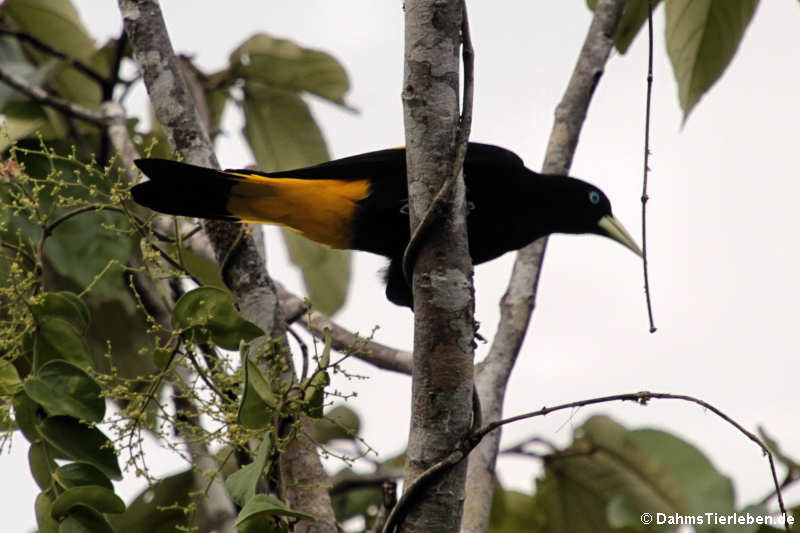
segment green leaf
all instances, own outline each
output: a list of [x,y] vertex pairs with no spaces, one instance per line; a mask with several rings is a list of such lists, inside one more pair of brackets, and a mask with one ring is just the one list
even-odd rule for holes
[[132,251],[132,240],[121,232],[129,227],[127,218],[123,214],[107,211],[96,211],[83,213],[68,219],[55,228],[52,236],[45,242],[45,254],[51,264],[60,274],[71,278],[84,288],[102,275],[92,288],[92,292],[112,298],[116,297],[119,292],[126,290],[120,265],[126,261]]
[[[25,56],[15,39],[9,36],[0,38],[0,63],[6,71],[21,78],[31,85],[40,88],[59,63],[55,58],[49,58],[39,65],[32,64]],[[0,109],[5,115],[6,107],[13,103],[29,102],[34,103],[28,96],[8,85],[2,84],[0,88]]]
[[90,316],[88,308],[81,298],[74,293],[66,291],[56,293],[50,292],[43,294],[43,301],[37,304],[31,306],[31,310],[36,318],[43,318],[47,316],[53,316],[61,318],[69,322],[81,333],[85,333],[89,323]]
[[88,368],[92,365],[85,338],[78,332],[72,324],[61,318],[53,317],[43,317],[38,323],[34,338],[34,369],[40,369],[47,363],[54,360],[65,360],[73,363],[82,368]]
[[264,34],[257,34],[245,42],[230,55],[231,72],[250,81],[256,81],[267,86],[292,92],[306,91],[338,104],[345,105],[344,96],[349,89],[349,80],[344,68],[330,55],[320,51],[303,48],[288,40],[274,39]]
[[36,497],[35,504],[35,511],[38,528],[38,533],[59,533],[59,524],[52,518],[51,513],[52,502],[47,493],[43,492]]
[[71,459],[88,463],[97,468],[111,479],[116,480],[121,479],[121,473],[111,441],[97,428],[89,427],[73,418],[68,416],[53,416],[46,419],[39,425],[39,431],[48,443]]
[[541,522],[542,518],[533,503],[532,495],[510,490],[504,490],[500,484],[496,482],[493,496],[489,532],[494,533],[525,533],[542,530]]
[[[734,512],[734,489],[731,480],[718,472],[708,459],[698,449],[686,442],[666,432],[650,429],[629,431],[628,437],[631,441],[666,467],[670,473],[679,479],[685,499],[688,504],[690,514],[698,515],[707,512],[715,512],[721,514],[729,514]],[[697,531],[709,531],[708,527],[697,526]],[[638,523],[639,517],[638,513],[635,518]]]
[[684,113],[684,123],[693,108],[700,99],[720,77],[732,59],[750,22],[758,4],[758,0],[670,0],[666,5],[666,39],[667,49],[679,89],[679,100]]
[[[152,349],[153,337],[148,331],[148,326],[142,313],[135,308],[135,301],[127,290],[112,301],[100,296],[89,296],[88,301],[91,307],[92,320],[88,332],[88,339],[95,367],[98,371],[111,373],[110,362],[114,367],[114,372],[123,378],[131,379],[149,375],[156,370],[150,359],[141,356],[142,349]],[[138,379],[133,386],[143,389],[150,386]],[[111,345],[111,362],[104,356]]]
[[14,396],[13,405],[14,409],[15,421],[25,437],[30,442],[35,442],[41,439],[38,428],[40,421],[40,416],[44,416],[44,412],[23,390]]
[[[331,504],[338,522],[343,522],[357,516],[369,516],[370,506],[374,509],[380,508],[383,500],[383,490],[379,487],[371,486],[352,488],[345,491],[336,491],[331,493]],[[345,479],[351,477],[357,480],[360,476],[354,473],[349,468],[338,472],[336,475],[337,479]]]
[[318,368],[310,378],[304,388],[304,399],[306,403],[306,414],[313,418],[320,418],[323,412],[324,396],[325,388],[330,384],[330,379],[327,370],[330,360],[331,343],[332,341],[330,329],[326,329],[324,333],[325,337],[325,345],[319,359]]
[[40,104],[32,101],[24,101],[22,102],[14,102],[6,105],[3,111],[3,118],[0,124],[0,152],[5,152],[12,144],[21,139],[29,137],[38,131],[46,139],[52,138],[58,134],[51,124],[48,116]]
[[[621,54],[625,54],[631,43],[641,29],[648,18],[648,0],[628,0],[625,5],[622,16],[615,34],[615,46]],[[594,12],[597,0],[587,0],[587,6]],[[661,0],[652,0],[653,13]]]
[[220,268],[218,264],[206,258],[199,255],[187,248],[182,248],[181,253],[184,267],[204,286],[211,287],[215,287],[226,291],[228,290],[222,278]]
[[237,414],[238,421],[247,428],[254,429],[264,429],[272,423],[272,412],[278,403],[272,392],[270,385],[264,378],[257,366],[247,355],[247,350],[242,350],[242,357],[244,386]]
[[235,306],[234,298],[229,292],[213,287],[202,287],[183,294],[174,307],[173,314],[178,327],[188,330],[190,334],[195,335],[195,342],[206,342],[209,337],[220,347],[233,350],[238,348],[242,340],[249,341],[265,334],[258,326],[242,318]]
[[315,520],[313,516],[289,509],[283,502],[272,496],[264,494],[257,494],[247,502],[239,514],[236,524],[237,528],[241,526],[247,527],[247,522],[261,518],[283,516],[305,520]]
[[360,428],[360,420],[358,414],[351,409],[343,405],[338,405],[326,413],[324,417],[313,421],[312,430],[312,437],[315,442],[322,444],[326,444],[335,439],[345,439],[352,440],[359,434]]
[[101,513],[107,513],[118,514],[125,511],[125,504],[112,490],[102,486],[90,485],[84,485],[66,489],[53,501],[51,513],[54,519],[58,520],[70,512],[76,507],[81,506],[88,507]]
[[22,383],[15,367],[12,363],[4,359],[0,359],[0,395],[15,395],[22,387]]
[[324,139],[306,103],[294,92],[265,85],[255,82],[247,82],[244,87],[244,96],[243,109],[246,121],[243,132],[255,156],[259,168],[265,171],[282,170],[303,167],[327,161],[329,157]]
[[109,517],[116,531],[121,532],[135,532],[168,533],[187,530],[192,518],[197,519],[201,513],[195,513],[193,518],[184,512],[188,505],[194,503],[201,504],[192,495],[196,493],[193,468],[184,471],[156,481],[153,485],[145,488],[134,500],[123,514]]
[[160,370],[165,370],[172,361],[175,354],[174,350],[157,348],[153,350],[153,361],[156,367]]
[[19,28],[65,54],[77,58],[85,58],[93,54],[95,50],[94,42],[79,19],[78,13],[69,0],[6,0],[2,13],[11,18]]
[[92,485],[103,487],[113,491],[113,485],[106,475],[101,472],[100,470],[88,463],[72,462],[57,468],[53,474],[53,478],[64,488],[70,488],[79,486]]
[[289,253],[290,260],[301,269],[306,289],[314,307],[323,313],[330,316],[340,309],[345,304],[350,281],[350,273],[351,253],[347,250],[332,249],[314,242],[291,230],[283,229],[283,234]]
[[76,365],[60,360],[53,360],[41,366],[36,373],[27,380],[24,385],[26,393],[34,400],[45,408],[50,415],[69,415],[75,418],[97,422],[102,421],[105,413],[105,400],[101,396],[101,388],[94,379]]
[[113,529],[106,519],[102,515],[90,508],[86,507],[75,507],[70,513],[60,524],[59,533],[114,533]]
[[[79,18],[77,11],[69,0],[7,0],[3,10],[21,29],[69,56],[83,60],[89,60],[97,50],[93,40]],[[59,92],[67,99],[84,105],[100,104],[101,94],[99,85],[84,74],[65,64],[63,70],[57,77],[56,84]],[[35,51],[34,56],[41,60],[48,57],[45,53]]]
[[[679,478],[655,457],[644,450],[631,438],[625,428],[606,417],[594,416],[576,430],[574,443],[563,452],[552,455],[546,461],[545,476],[538,482],[533,504],[545,518],[544,532],[610,532],[621,526],[642,527],[638,517],[642,512],[687,514],[690,509]],[[619,515],[619,512],[636,509],[635,523],[628,523],[630,513]],[[609,518],[617,523],[609,524]]]
[[226,488],[234,501],[240,506],[244,506],[255,494],[259,480],[263,474],[272,446],[271,434],[266,432],[259,446],[256,457],[253,462],[242,467],[227,478],[225,482]]
[[33,477],[40,489],[47,490],[51,488],[52,477],[51,472],[57,468],[56,463],[48,456],[45,444],[41,442],[31,443],[28,453],[28,460],[30,469]]

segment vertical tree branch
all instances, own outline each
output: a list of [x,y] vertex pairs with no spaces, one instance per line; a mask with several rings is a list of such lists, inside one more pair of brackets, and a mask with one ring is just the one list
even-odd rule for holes
[[[476,388],[481,399],[483,421],[491,421],[501,418],[505,392],[509,376],[525,336],[534,307],[538,282],[547,242],[546,238],[533,242],[518,252],[507,290],[501,301],[501,319],[488,356],[476,369]],[[542,172],[550,174],[568,174],[582,125],[593,94],[602,74],[613,44],[613,40],[626,0],[599,0],[581,52],[565,93],[555,112],[555,120],[548,145]],[[485,437],[469,457],[467,489],[462,532],[483,533],[488,530],[489,514],[495,478],[494,473],[501,432],[495,431]]]
[[[158,120],[163,127],[172,145],[189,163],[219,168],[209,136],[203,126],[176,59],[157,0],[118,0],[125,30],[134,50],[134,58],[138,64]],[[275,286],[267,273],[264,259],[259,253],[255,242],[250,236],[241,234],[241,226],[219,221],[204,221],[204,227],[218,260],[222,263],[224,280],[236,297],[242,315],[258,325],[273,339],[283,340],[283,346],[288,346],[285,336],[285,323],[279,307]],[[291,446],[281,457],[281,469],[287,503],[296,510],[314,515],[318,521],[298,524],[294,531],[336,531],[335,520],[326,486],[328,479],[312,445]],[[294,464],[305,464],[301,479]],[[287,357],[287,362],[291,366],[291,358]]]
[[[411,425],[405,470],[406,483],[410,483],[430,466],[444,457],[469,430],[471,421],[474,323],[473,319],[472,266],[468,252],[463,177],[460,169],[454,168],[457,152],[460,35],[463,17],[463,0],[407,0],[405,4],[405,55],[403,97],[406,138],[410,220],[412,233],[434,203],[437,219],[422,233],[413,273],[413,285],[415,320]],[[465,465],[460,464],[430,482],[424,498],[409,502],[406,516],[399,526],[400,531],[455,531],[459,527],[464,493]]]

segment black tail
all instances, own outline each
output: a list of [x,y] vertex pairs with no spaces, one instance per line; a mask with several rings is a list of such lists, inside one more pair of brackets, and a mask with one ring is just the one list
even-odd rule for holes
[[232,188],[239,180],[235,177],[220,171],[163,159],[137,159],[134,164],[151,180],[132,187],[131,192],[134,200],[139,204],[161,213],[173,215],[226,220],[239,220],[226,208]]

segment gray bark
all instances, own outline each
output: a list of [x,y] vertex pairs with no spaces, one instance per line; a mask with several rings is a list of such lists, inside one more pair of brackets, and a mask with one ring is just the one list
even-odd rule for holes
[[[425,215],[446,180],[456,179],[441,205],[436,220],[422,234],[413,276],[415,321],[411,425],[405,470],[407,487],[426,469],[446,456],[470,429],[472,411],[474,322],[473,317],[472,267],[468,252],[463,178],[460,173],[455,177],[453,166],[459,122],[459,60],[462,1],[409,0],[405,4],[405,65],[403,95],[409,189],[409,205],[412,233]],[[464,496],[466,464],[462,462],[433,480],[421,491],[422,497],[411,499],[400,520],[399,531],[456,531],[459,527]]]

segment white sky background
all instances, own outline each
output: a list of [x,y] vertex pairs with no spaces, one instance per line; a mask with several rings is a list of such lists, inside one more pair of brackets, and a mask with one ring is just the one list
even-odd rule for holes
[[[800,6],[793,0],[762,1],[740,50],[721,81],[705,96],[682,129],[676,88],[665,51],[662,7],[656,13],[655,78],[651,140],[652,152],[648,212],[648,249],[657,334],[648,334],[641,266],[631,252],[605,238],[586,236],[556,236],[550,240],[533,320],[508,390],[505,416],[582,398],[646,390],[694,395],[710,402],[753,431],[762,424],[790,455],[800,457],[800,429],[796,419],[800,366],[796,319],[800,297],[797,206],[800,200],[796,147],[800,132],[798,107]],[[347,101],[361,112],[355,115],[314,99],[312,106],[334,158],[403,144],[401,92],[403,15],[400,2],[258,1],[229,0],[225,3],[167,1],[163,7],[175,49],[193,55],[200,67],[212,71],[225,66],[230,50],[258,31],[332,53],[348,70],[353,88]],[[556,106],[566,85],[591,17],[582,0],[565,2],[469,2],[470,18],[476,55],[475,107],[472,138],[515,150],[532,169],[540,169]],[[640,241],[640,206],[647,41],[642,32],[626,56],[613,55],[596,92],[570,172],[605,189],[619,218]],[[721,472],[733,477],[740,505],[762,498],[773,486],[766,460],[751,442],[713,415],[691,404],[656,400],[646,407],[616,403],[516,424],[503,430],[505,446],[535,435],[563,444],[570,441],[573,429],[594,413],[606,413],[630,427],[655,427],[679,434],[703,450]],[[387,458],[404,449],[408,431],[411,380],[352,361],[347,368],[370,379],[349,382],[336,375],[335,388],[360,394],[348,404],[362,415],[364,438]],[[347,307],[336,316],[343,325],[366,334],[378,324],[377,340],[410,350],[412,335],[412,313],[386,302],[378,272],[386,260],[359,252],[354,258],[353,285]],[[10,532],[34,528],[33,500],[37,492],[27,468],[25,441],[17,438],[12,456],[0,457],[6,492],[4,518]],[[498,302],[510,272],[514,254],[476,268],[477,317],[483,335],[491,340],[498,320]],[[115,1],[74,0],[86,24],[100,42],[119,33],[121,24]],[[222,166],[242,167],[253,161],[240,136],[241,119],[229,108],[218,152]],[[528,492],[540,465],[529,460],[500,459],[500,481]],[[287,264],[281,242],[270,232],[269,272],[296,292],[302,290],[299,275]],[[163,453],[154,462],[155,472],[184,468]],[[132,495],[141,482],[126,482],[121,490]],[[477,357],[484,357],[489,345],[479,345]],[[788,503],[800,498],[796,489]]]

